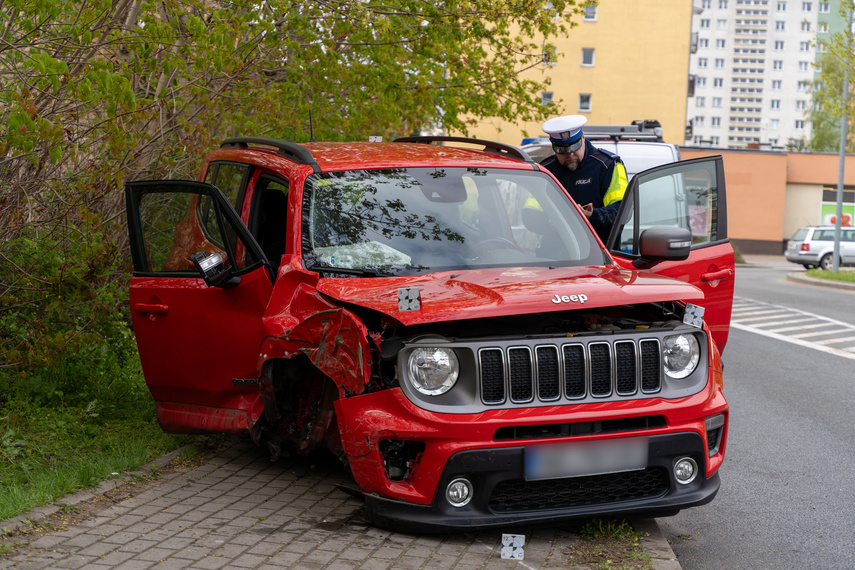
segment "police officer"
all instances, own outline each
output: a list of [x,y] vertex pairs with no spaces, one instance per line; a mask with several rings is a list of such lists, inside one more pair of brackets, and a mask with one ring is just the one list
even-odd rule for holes
[[627,185],[626,169],[619,156],[596,147],[586,140],[581,128],[587,121],[586,117],[579,115],[570,115],[550,119],[543,124],[542,129],[549,137],[555,154],[540,163],[555,176],[577,203],[581,205],[584,213],[601,239],[605,242],[614,222]]

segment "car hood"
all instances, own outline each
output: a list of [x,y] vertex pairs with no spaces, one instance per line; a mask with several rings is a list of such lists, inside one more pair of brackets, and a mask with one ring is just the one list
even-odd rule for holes
[[316,290],[338,301],[376,310],[409,326],[431,322],[573,310],[587,310],[602,307],[679,300],[700,300],[705,296],[699,289],[687,283],[645,271],[629,271],[613,266],[559,268],[525,267],[451,271],[414,276],[403,276],[376,278],[321,278]]

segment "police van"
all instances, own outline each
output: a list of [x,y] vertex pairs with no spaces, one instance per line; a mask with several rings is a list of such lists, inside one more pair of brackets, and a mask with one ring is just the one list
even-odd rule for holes
[[[655,120],[637,120],[628,125],[585,125],[582,129],[585,136],[595,146],[619,155],[625,165],[629,179],[638,173],[653,167],[679,161],[680,157],[679,149],[674,145],[663,141],[661,124]],[[520,148],[535,160],[539,162],[553,154],[552,147],[547,136],[539,138],[524,138]]]

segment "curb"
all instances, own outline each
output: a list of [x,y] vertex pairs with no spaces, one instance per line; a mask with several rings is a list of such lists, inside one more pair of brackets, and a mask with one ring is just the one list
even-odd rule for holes
[[855,291],[855,283],[810,277],[803,273],[788,273],[786,277],[787,280],[792,282],[811,285],[821,287],[831,288],[845,290]]
[[59,498],[52,503],[36,507],[26,512],[0,522],[0,533],[11,532],[47,517],[59,511],[64,507],[71,505],[76,505],[91,500],[131,481],[137,476],[143,475],[162,468],[181,455],[183,451],[198,444],[200,440],[198,438],[193,442],[185,445],[144,465],[138,470],[125,472],[120,476],[113,479],[106,479],[100,482],[96,487]]
[[681,566],[669,543],[663,534],[656,520],[654,519],[642,519],[638,520],[633,520],[631,524],[635,530],[648,534],[642,540],[644,552],[650,557],[650,565],[653,570],[681,570]]

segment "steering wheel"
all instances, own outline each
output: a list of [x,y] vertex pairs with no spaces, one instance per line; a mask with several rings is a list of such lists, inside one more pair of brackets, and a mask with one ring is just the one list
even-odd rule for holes
[[494,237],[481,240],[472,247],[479,253],[493,250],[494,249],[513,249],[517,251],[523,251],[516,244],[506,238],[498,237]]

